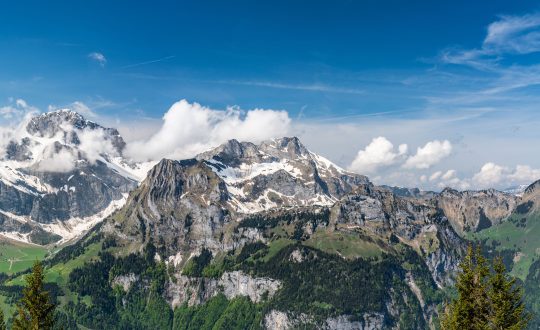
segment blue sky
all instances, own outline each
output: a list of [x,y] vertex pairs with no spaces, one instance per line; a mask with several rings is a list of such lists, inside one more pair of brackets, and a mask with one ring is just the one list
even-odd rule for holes
[[[540,133],[534,131],[540,121],[538,112],[540,75],[540,5],[535,1],[157,1],[151,3],[127,1],[19,1],[4,4],[0,16],[0,106],[17,108],[17,99],[38,110],[82,104],[103,121],[122,127],[140,127],[139,131],[148,135],[160,128],[162,115],[176,102],[183,99],[214,109],[239,108],[285,110],[290,118],[288,133],[301,136],[308,146],[343,166],[368,174],[379,182],[433,188],[447,184],[459,187],[501,186],[522,183],[539,175],[540,157],[534,155]],[[406,162],[430,141],[451,143],[451,150],[436,162],[415,169]],[[494,180],[473,180],[485,164],[496,164]],[[381,136],[391,142],[393,150],[380,140],[372,146],[380,155],[365,153],[373,139]],[[441,171],[440,177],[453,169],[454,183],[428,179]],[[519,177],[516,165],[529,166],[532,172],[518,180],[509,176]],[[408,150],[400,155],[399,144],[408,144]],[[142,138],[126,129],[133,139]]]

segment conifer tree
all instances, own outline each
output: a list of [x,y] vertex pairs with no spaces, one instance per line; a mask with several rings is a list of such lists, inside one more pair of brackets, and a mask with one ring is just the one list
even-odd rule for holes
[[0,330],[6,330],[6,325],[5,323],[3,310],[0,307]]
[[466,255],[460,265],[461,270],[457,278],[456,287],[458,295],[457,299],[448,305],[441,321],[441,328],[449,330],[460,329],[480,330],[487,329],[488,321],[489,309],[487,290],[487,278],[489,275],[489,270],[485,258],[481,255],[480,250],[469,246]]
[[483,256],[479,247],[475,249],[469,246],[466,255],[460,264],[461,270],[457,277],[456,286],[458,297],[447,306],[441,319],[441,328],[445,330],[481,330],[485,329],[502,330],[520,330],[526,327],[532,316],[526,312],[522,299],[522,291],[516,284],[516,280],[506,275],[506,269],[500,257],[496,258],[493,262],[491,273],[486,260]]
[[490,280],[490,288],[489,295],[492,308],[492,313],[490,319],[491,329],[508,329],[515,330],[524,329],[527,325],[531,318],[530,314],[526,312],[524,304],[522,300],[522,292],[521,288],[517,287],[515,278],[508,277],[506,274],[506,268],[501,257],[496,257],[493,263],[493,274]]
[[23,290],[23,296],[18,305],[18,312],[13,324],[13,330],[48,330],[52,328],[53,324],[53,315],[55,307],[50,301],[49,294],[43,287],[43,281],[44,277],[42,265],[38,260],[33,264],[32,273],[25,277],[26,286]]

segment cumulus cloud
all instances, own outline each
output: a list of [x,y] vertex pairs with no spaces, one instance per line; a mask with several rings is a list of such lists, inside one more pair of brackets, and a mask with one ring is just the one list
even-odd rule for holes
[[526,165],[517,165],[515,171],[507,176],[509,177],[508,178],[517,183],[531,183],[535,181],[540,179],[540,169],[535,169],[530,166]]
[[99,63],[100,66],[104,67],[107,62],[107,60],[105,56],[102,53],[98,52],[93,52],[89,54],[88,53],[88,57],[93,60]]
[[127,147],[126,154],[136,160],[158,160],[162,158],[182,159],[190,157],[233,138],[243,141],[258,142],[269,138],[285,136],[289,131],[291,121],[286,111],[256,109],[245,111],[235,107],[231,107],[225,110],[215,110],[196,103],[190,103],[184,99],[173,105],[163,117],[163,123],[160,129],[148,139],[144,140],[131,142]]
[[490,162],[483,165],[478,173],[473,176],[472,180],[475,185],[482,188],[493,187],[501,187],[501,185],[505,185],[507,187],[513,184],[529,184],[539,179],[540,179],[540,169],[535,169],[527,165],[518,165],[513,169]]
[[457,176],[457,171],[452,169],[451,169],[449,170],[448,170],[444,173],[440,175],[440,181],[439,181],[437,186],[441,189],[448,187],[455,188],[453,189],[465,190],[471,188],[471,185],[470,180],[462,179]]
[[490,162],[485,164],[481,167],[480,171],[473,176],[472,180],[476,183],[483,187],[488,187],[497,185],[499,183],[503,180],[504,176],[508,170],[504,167]]
[[436,140],[426,143],[424,147],[418,147],[415,155],[409,157],[404,164],[403,167],[406,168],[427,169],[441,161],[443,159],[449,156],[452,150],[452,144],[447,140],[442,141]]
[[492,162],[488,162],[481,166],[479,170],[470,177],[461,178],[457,175],[457,171],[452,169],[445,172],[441,171],[434,172],[429,178],[429,183],[434,187],[442,189],[448,187],[462,190],[469,189],[489,189],[487,188],[504,189],[516,185],[529,184],[540,179],[540,170],[527,165],[518,165],[514,168],[499,165]]
[[364,150],[360,150],[355,158],[349,167],[350,170],[358,173],[367,174],[375,172],[378,168],[388,166],[394,164],[400,160],[401,156],[405,155],[407,151],[407,144],[402,144],[398,146],[398,151],[394,150],[394,145],[387,139],[381,136],[373,139],[370,144],[366,146]]

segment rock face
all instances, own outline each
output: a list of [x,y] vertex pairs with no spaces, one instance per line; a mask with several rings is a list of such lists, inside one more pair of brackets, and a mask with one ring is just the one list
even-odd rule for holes
[[233,271],[235,272],[224,273],[217,284],[223,288],[223,292],[227,298],[231,299],[237,296],[246,296],[250,298],[250,300],[257,303],[262,301],[262,297],[266,296],[271,297],[279,290],[281,285],[279,281],[268,278],[253,278],[239,271]]
[[494,224],[502,221],[511,215],[519,202],[520,198],[516,196],[500,192],[492,189],[477,191],[465,191],[461,192],[447,188],[435,197],[436,204],[444,213],[456,230],[461,233],[469,231],[475,232],[489,227]]
[[238,271],[226,272],[218,279],[210,278],[191,278],[177,273],[175,282],[169,282],[165,292],[166,298],[169,303],[173,308],[185,303],[191,306],[201,304],[220,293],[223,293],[229,300],[239,296],[244,296],[249,298],[252,302],[257,303],[261,302],[263,297],[270,298],[281,288],[281,283],[277,280],[266,278],[255,278]]
[[61,110],[40,115],[33,118],[15,134],[11,136],[0,162],[0,233],[15,239],[43,244],[61,239],[65,240],[77,237],[84,230],[88,229],[88,223],[94,224],[112,212],[113,208],[121,204],[128,192],[137,186],[139,165],[129,163],[121,157],[125,143],[116,129],[106,128],[85,119],[73,111]]
[[139,276],[133,273],[129,273],[131,274],[116,276],[112,281],[112,286],[118,285],[122,287],[122,288],[125,292],[129,291],[129,290],[134,282],[138,281],[139,277]]
[[362,319],[357,321],[351,321],[351,316],[343,315],[326,319],[322,325],[318,325],[310,318],[306,315],[300,315],[294,316],[278,310],[271,310],[264,316],[264,328],[270,330],[283,330],[303,328],[307,328],[331,330],[376,330],[384,328],[384,315],[375,313],[363,315]]
[[434,280],[441,285],[447,282],[449,273],[457,269],[464,242],[453,229],[444,213],[436,207],[434,201],[421,199],[400,197],[389,190],[369,184],[358,188],[352,193],[345,196],[332,207],[332,216],[331,223],[349,228],[360,228],[373,234],[389,240],[393,237],[415,249],[425,260],[432,273]]
[[105,224],[104,230],[113,233],[126,240],[141,244],[151,242],[159,248],[165,258],[178,254],[190,256],[192,252],[204,247],[208,248],[214,251],[223,250],[225,242],[221,242],[218,238],[225,225],[231,221],[231,213],[227,203],[229,199],[225,183],[203,162],[192,159],[183,161],[162,160],[149,172],[148,176],[130,196],[126,204],[116,215],[115,220]]

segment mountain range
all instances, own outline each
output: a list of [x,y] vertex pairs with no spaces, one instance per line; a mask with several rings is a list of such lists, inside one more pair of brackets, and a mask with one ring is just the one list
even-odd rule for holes
[[[377,186],[365,176],[352,173],[308,150],[295,136],[254,143],[232,140],[187,160],[164,159],[156,163],[135,163],[124,155],[125,142],[115,129],[102,127],[71,111],[56,111],[33,117],[8,145],[0,163],[0,233],[10,239],[47,246],[57,246],[46,260],[48,276],[62,310],[59,315],[65,327],[154,329],[159,328],[190,329],[220,327],[284,329],[301,327],[330,329],[435,328],[441,305],[447,298],[465,248],[471,242],[481,242],[487,255],[501,254],[514,275],[530,289],[526,299],[531,309],[538,305],[535,296],[539,292],[537,252],[540,246],[534,239],[540,204],[540,181],[508,193],[494,190],[460,191],[448,188],[436,193],[412,188]],[[7,275],[0,294],[10,298],[10,287],[20,285],[21,274]]]

